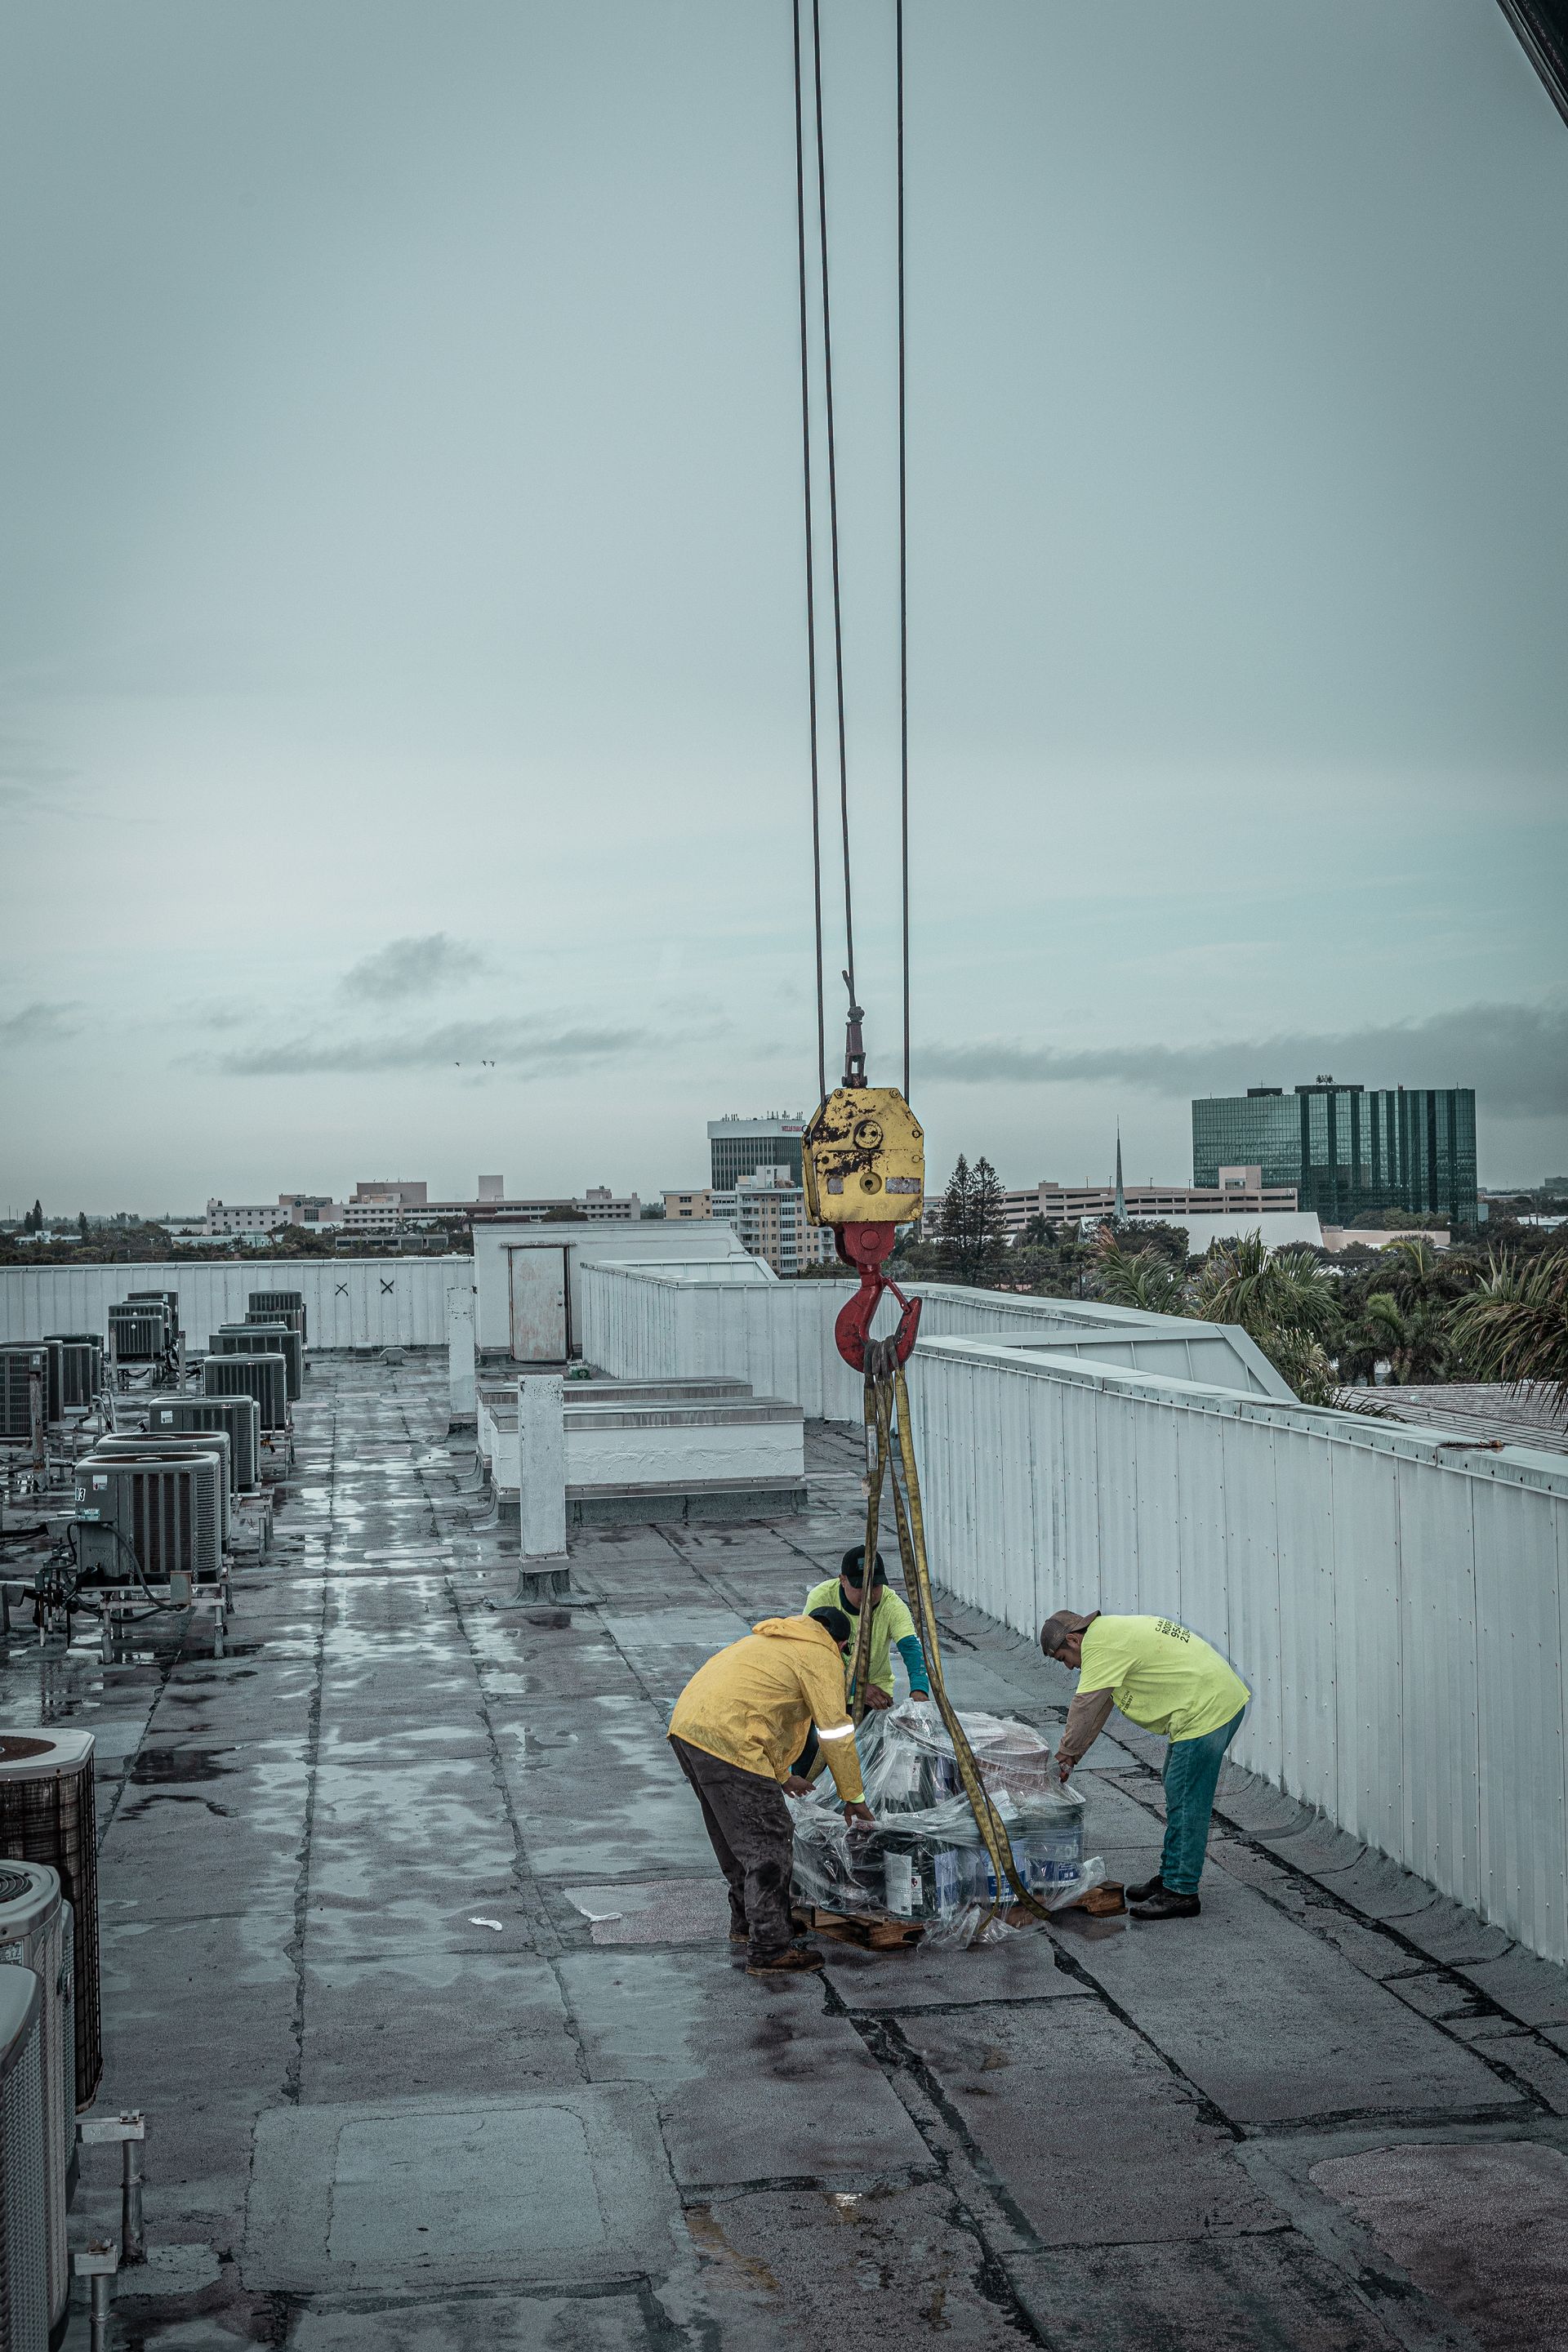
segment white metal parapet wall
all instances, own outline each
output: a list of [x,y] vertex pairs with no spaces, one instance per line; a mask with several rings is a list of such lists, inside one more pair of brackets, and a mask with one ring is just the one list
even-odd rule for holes
[[[857,1285],[822,1277],[752,1286],[721,1284],[697,1266],[640,1267],[608,1265],[584,1268],[583,1278],[583,1355],[616,1378],[646,1380],[714,1373],[742,1378],[758,1393],[799,1402],[807,1417],[859,1423],[863,1411],[863,1382],[836,1351],[833,1321]],[[992,1336],[1037,1344],[1051,1337],[1133,1363],[1154,1356],[1157,1369],[1229,1381],[1254,1393],[1289,1397],[1284,1382],[1244,1332],[1089,1302],[1054,1300],[924,1282],[910,1286],[922,1301],[921,1334],[944,1337]],[[897,1312],[889,1301],[878,1315],[878,1334],[894,1325]]]
[[1171,1614],[1229,1655],[1255,1695],[1233,1755],[1243,1763],[1550,1959],[1568,1960],[1568,1754],[1565,1750],[1564,1591],[1568,1584],[1568,1463],[1520,1447],[1495,1454],[1369,1416],[1325,1412],[992,1341],[932,1339],[919,1348],[910,1377],[933,1577],[951,1591],[1028,1634],[1057,1607]]
[[250,1293],[278,1288],[299,1290],[306,1303],[310,1347],[348,1349],[447,1343],[446,1293],[450,1284],[472,1286],[472,1261],[465,1255],[434,1258],[337,1259],[247,1264],[243,1260],[0,1268],[0,1340],[32,1340],[62,1331],[105,1332],[109,1307],[132,1291],[167,1289],[179,1294],[181,1323],[190,1347],[205,1348],[220,1324],[244,1320]]

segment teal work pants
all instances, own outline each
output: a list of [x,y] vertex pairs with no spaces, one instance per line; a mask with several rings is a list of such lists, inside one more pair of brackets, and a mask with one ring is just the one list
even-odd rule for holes
[[1226,1724],[1205,1735],[1171,1742],[1163,1771],[1166,1809],[1166,1827],[1160,1874],[1163,1885],[1172,1892],[1196,1895],[1205,1857],[1207,1837],[1219,1772],[1226,1752],[1244,1720],[1245,1706]]

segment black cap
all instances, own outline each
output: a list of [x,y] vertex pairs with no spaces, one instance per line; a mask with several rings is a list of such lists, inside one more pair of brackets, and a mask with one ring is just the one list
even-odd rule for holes
[[[858,1584],[864,1583],[865,1546],[862,1544],[852,1548],[845,1553],[841,1561],[840,1575],[843,1580]],[[876,1556],[870,1580],[874,1588],[886,1583],[887,1580],[882,1557],[879,1551]]]

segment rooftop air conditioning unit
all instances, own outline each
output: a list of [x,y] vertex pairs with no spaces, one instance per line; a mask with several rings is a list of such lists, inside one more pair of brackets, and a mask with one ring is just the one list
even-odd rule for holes
[[109,1352],[121,1362],[156,1362],[174,1351],[174,1332],[166,1307],[158,1305],[137,1306],[129,1303],[110,1307],[108,1318]]
[[245,1318],[246,1326],[251,1328],[261,1326],[283,1327],[299,1335],[303,1342],[304,1308],[292,1307],[269,1310],[248,1308]]
[[256,1489],[260,1484],[260,1416],[256,1399],[247,1395],[192,1397],[184,1396],[154,1396],[149,1402],[148,1433],[222,1431],[228,1436],[237,1492]]
[[287,1394],[289,1401],[299,1400],[302,1393],[303,1364],[303,1344],[298,1332],[283,1325],[221,1325],[212,1335],[209,1344],[211,1352],[221,1355],[258,1354],[281,1354],[287,1364]]
[[48,2210],[47,2198],[47,2129],[43,2076],[43,2004],[39,1981],[29,1969],[0,1969],[0,2342],[11,2352],[47,2352],[50,2332]]
[[35,1379],[38,1383],[41,1407],[47,1421],[50,1372],[49,1351],[46,1342],[0,1344],[0,1442],[26,1443],[32,1434],[32,1394]]
[[177,1332],[179,1328],[179,1294],[174,1291],[148,1290],[144,1291],[131,1291],[125,1294],[126,1303],[140,1305],[160,1302],[167,1307],[172,1330]]
[[71,2011],[73,1996],[73,1923],[70,1905],[63,1899],[58,1875],[50,1866],[26,1863],[0,1864],[0,1963],[31,1971],[39,1979],[42,2011],[41,2061],[46,2139],[44,2179],[47,2242],[47,2291],[51,2330],[60,2322],[70,2293],[66,2221],[75,2141],[75,2053]]
[[229,1439],[226,1432],[190,1433],[152,1431],[142,1433],[110,1433],[95,1441],[90,1459],[103,1457],[124,1460],[171,1459],[206,1459],[216,1464],[220,1544],[226,1549],[229,1541],[233,1485]]
[[298,1327],[302,1341],[308,1344],[308,1319],[303,1292],[291,1290],[265,1290],[247,1294],[247,1320],[251,1314],[265,1315],[276,1311],[299,1313]]
[[75,1527],[79,1583],[87,1588],[121,1589],[167,1583],[178,1573],[200,1583],[215,1583],[221,1579],[222,1464],[213,1454],[187,1459],[130,1458],[92,1453],[80,1458],[74,1470]]
[[47,1864],[57,1873],[74,1921],[74,1977],[75,2105],[79,2110],[89,2105],[98,2090],[102,2069],[94,1789],[94,1740],[89,1732],[55,1728],[0,1732],[0,1857]]
[[203,1364],[204,1394],[208,1397],[249,1396],[257,1401],[262,1432],[282,1430],[288,1423],[287,1363],[280,1353],[259,1355],[219,1353],[207,1356]]
[[61,1349],[61,1405],[64,1412],[90,1408],[102,1386],[103,1339],[97,1335],[85,1334],[50,1335],[47,1344],[58,1344]]

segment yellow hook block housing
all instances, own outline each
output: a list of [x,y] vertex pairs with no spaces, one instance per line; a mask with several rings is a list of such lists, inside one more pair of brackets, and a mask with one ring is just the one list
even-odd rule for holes
[[923,1132],[900,1092],[891,1087],[846,1086],[836,1088],[813,1116],[803,1137],[803,1172],[807,1211],[812,1222],[825,1225],[914,1222],[921,1218],[924,1198]]

